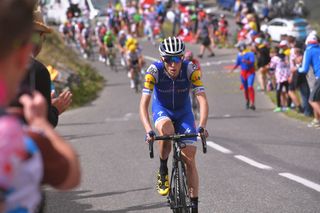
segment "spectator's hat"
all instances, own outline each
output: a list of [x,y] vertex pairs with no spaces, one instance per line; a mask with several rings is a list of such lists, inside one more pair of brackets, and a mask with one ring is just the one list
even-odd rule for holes
[[52,31],[52,29],[45,24],[43,18],[40,8],[39,6],[33,13],[34,22],[33,20],[34,27],[33,25],[35,31],[39,31],[45,33],[51,33]]
[[319,40],[316,34],[316,31],[311,31],[313,32],[310,32],[306,39],[305,43],[306,45],[310,44],[314,44],[319,43]]
[[280,49],[282,47],[288,46],[288,44],[287,40],[282,40],[279,44]]

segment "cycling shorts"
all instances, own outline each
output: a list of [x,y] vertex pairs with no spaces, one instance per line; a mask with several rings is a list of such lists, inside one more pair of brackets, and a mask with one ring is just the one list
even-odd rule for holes
[[[192,112],[191,107],[186,107],[181,109],[175,110],[170,110],[161,106],[161,105],[157,104],[153,104],[152,107],[153,120],[155,125],[156,126],[158,122],[164,119],[170,119],[173,123],[175,129],[175,133],[177,134],[192,133],[196,133],[196,130],[194,116]],[[196,136],[195,138],[182,139],[181,141],[189,145],[190,145],[194,144],[197,140]]]

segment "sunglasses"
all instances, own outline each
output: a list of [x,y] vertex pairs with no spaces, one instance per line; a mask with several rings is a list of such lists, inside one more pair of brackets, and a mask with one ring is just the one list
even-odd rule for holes
[[167,56],[163,57],[163,60],[164,62],[169,64],[174,63],[180,63],[183,59],[183,57],[181,56]]

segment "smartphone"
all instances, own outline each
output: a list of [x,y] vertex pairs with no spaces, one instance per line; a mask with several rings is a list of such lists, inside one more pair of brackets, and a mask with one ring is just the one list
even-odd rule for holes
[[28,69],[28,71],[25,77],[20,84],[20,86],[19,86],[16,98],[11,102],[10,106],[17,107],[21,107],[22,109],[22,105],[19,103],[19,99],[22,95],[27,94],[31,96],[35,89],[35,71],[30,69]]

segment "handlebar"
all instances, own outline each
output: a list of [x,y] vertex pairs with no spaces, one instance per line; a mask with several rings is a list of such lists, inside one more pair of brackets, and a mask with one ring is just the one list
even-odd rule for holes
[[[203,153],[207,153],[207,150],[206,137],[204,133],[197,134],[195,133],[187,133],[185,134],[178,134],[166,136],[155,136],[155,141],[160,140],[176,140],[176,141],[180,139],[187,138],[198,137],[200,134],[200,136],[202,143]],[[150,158],[154,158],[153,146],[153,142],[150,142],[149,145],[149,152]]]

